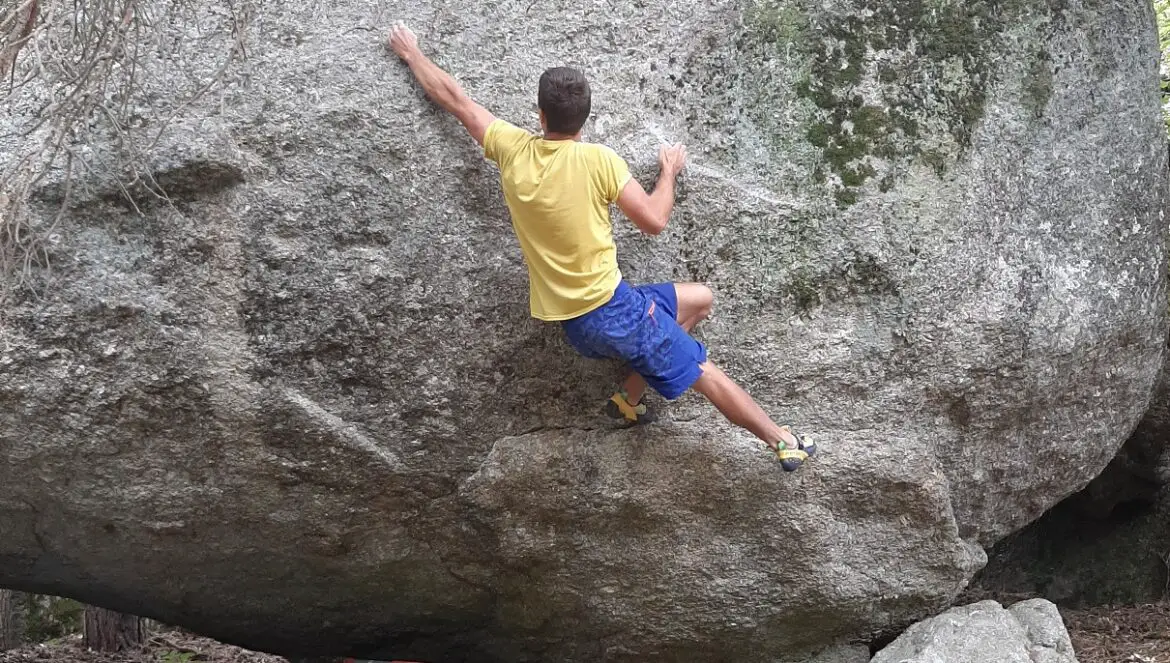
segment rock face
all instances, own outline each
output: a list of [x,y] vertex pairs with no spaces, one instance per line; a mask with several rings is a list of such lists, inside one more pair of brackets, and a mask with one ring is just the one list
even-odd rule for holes
[[1107,518],[1119,505],[1150,504],[1160,501],[1165,487],[1170,481],[1170,456],[1167,452],[1170,439],[1170,372],[1163,366],[1147,411],[1131,436],[1103,472],[1075,497],[1073,506],[1088,516],[1100,519]]
[[974,581],[980,588],[997,594],[1018,593],[1041,595],[1062,605],[1094,605],[1148,603],[1160,600],[1166,591],[1167,571],[1164,559],[1170,546],[1170,420],[1170,376],[1164,365],[1148,410],[1130,438],[1102,472],[1086,488],[1061,502],[1028,526],[1002,540],[988,551],[989,562]]
[[1123,449],[1107,468],[1107,474],[1090,484],[1092,502],[1099,504],[1116,504],[1136,500],[1154,501],[1160,493],[1165,493],[1165,487],[1170,481],[1170,390],[1170,367],[1164,365],[1150,403],[1150,407]]
[[[247,61],[222,96],[188,108],[148,159],[176,203],[125,205],[96,172],[86,194],[53,228],[54,271],[32,274],[37,291],[4,313],[0,351],[0,585],[75,597],[276,652],[443,661],[839,661],[857,654],[851,647],[944,607],[985,560],[983,549],[1084,485],[1104,467],[1145,410],[1164,351],[1166,156],[1156,88],[1157,46],[1147,0],[802,2],[620,3],[599,7],[553,2],[398,3],[394,16],[353,0],[332,3],[266,2],[255,11]],[[555,328],[527,320],[525,272],[492,171],[454,121],[431,107],[380,45],[381,30],[397,17],[417,26],[424,47],[499,115],[534,128],[535,81],[546,65],[578,64],[592,76],[596,112],[587,134],[624,154],[648,186],[659,139],[687,141],[693,154],[670,230],[650,241],[618,221],[619,256],[630,280],[704,280],[717,292],[717,314],[701,331],[714,357],[770,410],[820,438],[822,458],[792,477],[695,397],[667,407],[663,423],[638,431],[612,431],[597,413],[618,368],[575,358]],[[42,190],[38,221],[47,228],[60,180]]]
[[1043,599],[1032,599],[1005,609],[995,601],[986,601],[963,607],[953,608],[938,616],[914,625],[872,659],[872,663],[1076,663],[1075,653],[1061,616],[1055,605]]
[[1167,376],[1164,367],[1148,411],[1132,436],[1105,469],[1086,488],[1061,502],[1028,526],[1002,540],[988,551],[989,562],[974,581],[979,588],[996,593],[1020,593],[1040,595],[1066,606],[1146,603],[1160,600],[1166,591],[1167,573],[1164,557],[1170,546],[1170,451],[1167,447],[1167,408],[1170,404]]

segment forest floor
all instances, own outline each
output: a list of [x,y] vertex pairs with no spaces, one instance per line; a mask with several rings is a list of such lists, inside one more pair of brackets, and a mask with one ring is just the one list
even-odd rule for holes
[[1097,607],[1080,610],[1061,609],[1073,643],[1079,663],[1170,663],[1170,603],[1116,607]]
[[[80,635],[70,636],[50,643],[28,646],[8,651],[0,651],[0,663],[289,663],[284,657],[252,651],[175,629],[152,632],[146,645],[139,649],[113,653],[103,653],[85,649]],[[368,663],[351,659],[337,658],[335,663]],[[418,663],[407,661],[388,661],[376,663]]]
[[[1114,607],[1098,607],[1079,610],[1061,609],[1070,633],[1079,663],[1170,663],[1170,602],[1149,605]],[[139,650],[116,653],[100,653],[84,649],[79,636],[69,637],[56,642],[0,652],[0,663],[287,663],[283,657],[255,652],[178,631],[163,631],[152,634],[146,646]]]
[[80,636],[71,636],[45,644],[31,645],[8,651],[0,651],[0,663],[287,663],[283,657],[255,652],[179,631],[167,630],[150,634],[146,645],[140,649],[111,653],[103,653],[85,649]]

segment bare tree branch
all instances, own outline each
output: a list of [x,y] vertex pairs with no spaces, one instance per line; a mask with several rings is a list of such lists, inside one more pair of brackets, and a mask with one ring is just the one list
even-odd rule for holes
[[14,75],[16,59],[20,51],[28,41],[31,36],[39,14],[38,7],[38,0],[26,0],[21,4],[15,7],[10,14],[0,17],[0,74],[9,79]]
[[[0,302],[25,285],[29,274],[48,267],[51,254],[45,241],[55,230],[74,197],[77,173],[116,175],[117,187],[137,210],[129,185],[167,201],[166,193],[153,179],[145,161],[178,114],[222,84],[233,64],[246,57],[246,38],[252,0],[14,0],[12,8],[0,14],[0,74],[8,82],[0,92],[0,107],[15,109],[0,118],[0,147],[0,176]],[[54,214],[32,213],[34,194],[48,182],[61,194],[54,199],[61,208]]]

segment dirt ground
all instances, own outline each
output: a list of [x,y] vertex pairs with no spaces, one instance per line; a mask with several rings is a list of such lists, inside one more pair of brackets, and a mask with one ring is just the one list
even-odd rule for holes
[[[1138,606],[1104,607],[1081,610],[1062,610],[1080,663],[1170,663],[1170,602]],[[37,645],[0,653],[0,663],[287,663],[284,658],[250,651],[177,631],[166,631],[152,634],[147,645],[139,651],[105,654],[84,650],[79,637],[72,637],[51,644]]]
[[[49,644],[33,645],[9,651],[0,651],[0,663],[289,663],[284,657],[251,651],[187,633],[179,630],[167,630],[151,634],[145,646],[139,650],[114,653],[100,653],[85,649],[82,644],[81,636],[72,636]],[[337,658],[334,663],[418,663],[409,661],[368,662]]]
[[1079,663],[1170,663],[1170,602],[1149,605],[1114,607],[1102,607],[1083,610],[1061,610],[1070,633]]
[[140,650],[115,653],[99,653],[83,648],[80,636],[72,636],[49,644],[33,645],[9,651],[0,651],[0,663],[287,663],[285,658],[250,651],[177,631],[166,631],[151,634],[146,645]]

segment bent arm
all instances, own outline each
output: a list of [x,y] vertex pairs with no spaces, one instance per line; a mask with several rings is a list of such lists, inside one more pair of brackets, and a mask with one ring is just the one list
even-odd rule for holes
[[619,207],[644,234],[657,235],[667,226],[675,201],[675,185],[677,176],[684,166],[686,158],[686,147],[680,144],[672,146],[664,146],[660,151],[660,176],[651,194],[647,194],[641,184],[632,178],[622,189],[616,201]]
[[648,194],[637,180],[632,178],[623,188],[616,202],[624,214],[644,233],[650,235],[658,235],[666,228],[674,203],[675,176],[662,173],[652,193]]
[[400,22],[394,28],[391,34],[390,46],[408,66],[428,97],[438,105],[456,117],[478,143],[482,145],[487,127],[495,120],[494,115],[470,98],[454,78],[435,64],[420,51],[414,34]]

